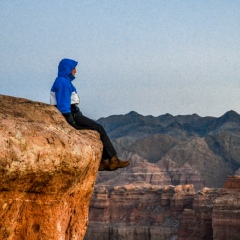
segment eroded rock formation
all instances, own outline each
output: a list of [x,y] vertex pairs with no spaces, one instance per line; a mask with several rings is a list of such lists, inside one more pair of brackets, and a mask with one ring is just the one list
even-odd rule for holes
[[88,213],[89,203],[94,186],[102,151],[102,145],[96,132],[90,131],[78,131],[69,126],[65,120],[55,107],[45,104],[23,99],[0,95],[0,220],[0,239],[18,240],[21,239],[33,240],[38,239],[45,240],[76,240],[83,239],[86,229],[88,221]]
[[[96,187],[90,206],[90,220],[85,239],[89,240],[91,239],[108,240],[112,239],[116,240],[121,239],[168,239],[166,238],[177,236],[179,224],[179,214],[182,210],[183,206],[188,205],[193,197],[193,192],[190,192],[188,196],[181,195],[179,187],[169,186],[165,187],[159,186],[153,186],[149,184],[135,184],[137,183],[120,186],[115,186],[112,190],[102,186]],[[176,193],[176,198],[172,199]]]
[[176,185],[193,184],[196,191],[204,188],[204,180],[197,171],[187,164],[180,166],[176,163],[170,159],[165,158],[160,161],[156,163],[150,163],[146,160],[142,158],[137,154],[129,153],[125,158],[131,160],[131,165],[127,168],[117,170],[119,171],[107,172],[99,172],[97,179],[97,183],[100,184],[113,186],[114,185],[122,185],[139,182],[149,183],[149,184],[161,186],[170,185]]
[[240,239],[240,182],[240,176],[235,176],[233,177],[229,176],[223,188],[227,191],[227,194],[224,194],[220,197],[214,200],[214,205],[212,218],[213,222],[213,233],[214,239],[224,240],[227,239],[232,240],[236,240]]
[[240,239],[240,221],[239,223],[240,215],[240,181],[230,177],[226,182],[228,182],[228,186],[232,186],[231,182],[234,182],[234,188],[221,188],[217,189],[205,187],[196,193],[192,184],[174,186],[170,185],[166,186],[154,185],[142,182],[129,184],[112,186],[100,184],[96,185],[90,206],[90,220],[86,235],[84,240],[90,240],[94,239],[103,240],[118,240],[122,239],[126,240],[130,239],[139,240],[146,239],[156,240],[167,239],[190,240],[198,240],[202,239],[207,240],[236,240]]

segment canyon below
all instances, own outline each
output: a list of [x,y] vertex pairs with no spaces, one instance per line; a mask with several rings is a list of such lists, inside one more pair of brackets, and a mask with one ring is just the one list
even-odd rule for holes
[[122,158],[130,160],[131,164],[128,168],[110,172],[99,172],[90,205],[88,228],[84,240],[99,239],[120,240],[163,240],[185,239],[190,240],[208,239],[223,240],[230,239],[235,240],[240,239],[240,151],[240,117],[235,111],[229,111],[219,118],[211,117],[201,117],[195,114],[183,116],[174,116],[167,114],[158,117],[148,116],[143,116],[135,112],[124,115],[117,115],[97,120],[105,127],[114,144],[115,147]]

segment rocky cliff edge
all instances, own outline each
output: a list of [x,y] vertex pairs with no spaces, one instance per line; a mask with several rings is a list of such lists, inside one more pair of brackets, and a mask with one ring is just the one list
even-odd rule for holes
[[0,95],[0,220],[0,239],[9,239],[13,240],[17,239],[66,240],[68,239],[75,240],[83,239],[87,227],[89,202],[92,194],[95,182],[102,151],[102,145],[99,139],[99,135],[93,131],[77,131],[67,124],[65,120],[55,107],[42,103],[30,101],[30,100]]

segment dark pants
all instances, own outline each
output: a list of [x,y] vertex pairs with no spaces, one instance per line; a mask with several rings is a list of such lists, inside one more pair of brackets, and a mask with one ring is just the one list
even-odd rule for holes
[[100,138],[103,144],[103,158],[105,159],[109,159],[114,156],[116,156],[116,152],[105,130],[102,126],[93,120],[90,119],[82,115],[81,112],[76,112],[78,113],[73,113],[74,118],[75,122],[78,126],[82,127],[81,129],[95,130],[96,131],[100,134]]

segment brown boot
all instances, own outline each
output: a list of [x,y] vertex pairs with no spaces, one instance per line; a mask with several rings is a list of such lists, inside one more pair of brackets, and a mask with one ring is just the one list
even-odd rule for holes
[[127,167],[130,163],[130,161],[123,161],[119,159],[116,156],[112,157],[109,161],[109,170],[112,171],[119,169],[117,168],[122,168]]
[[107,161],[108,160],[102,159],[100,163],[98,171],[109,171],[109,165]]

